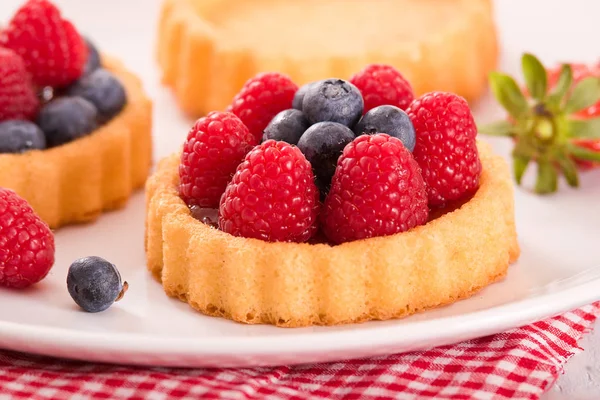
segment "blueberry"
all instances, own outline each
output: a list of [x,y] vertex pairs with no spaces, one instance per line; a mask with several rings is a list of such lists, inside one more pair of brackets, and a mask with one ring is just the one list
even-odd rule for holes
[[263,141],[270,139],[286,142],[290,144],[297,144],[302,135],[310,125],[308,120],[302,112],[296,109],[289,109],[280,112],[274,117],[265,129],[263,137]]
[[339,123],[331,122],[321,122],[311,126],[302,136],[298,143],[298,147],[303,153],[312,166],[322,192],[329,187],[336,168],[338,159],[346,145],[351,142],[355,137],[354,133],[347,127]]
[[406,148],[411,152],[414,150],[416,139],[414,127],[409,117],[404,111],[397,107],[389,105],[383,105],[372,109],[365,114],[358,123],[354,130],[357,136],[364,134],[385,133],[401,140]]
[[38,115],[37,122],[44,133],[48,146],[56,146],[64,144],[84,136],[96,129],[97,111],[93,104],[82,98],[78,97],[62,97],[54,100],[43,106]]
[[84,38],[86,45],[88,49],[88,57],[84,69],[83,75],[88,75],[94,71],[100,68],[102,63],[100,55],[96,47],[88,38]]
[[298,89],[294,96],[292,106],[293,108],[298,110],[302,110],[303,100],[307,91],[315,82],[311,82],[304,85]]
[[67,277],[67,286],[69,293],[77,305],[79,305],[85,311],[93,313],[103,311],[110,307],[114,302],[120,299],[128,288],[127,282],[123,283],[119,272],[113,264],[99,257],[93,256],[79,259],[72,263],[69,269]]
[[319,122],[328,121],[340,123],[349,127],[353,127],[362,115],[364,106],[364,102],[360,92],[352,83],[339,79],[328,79],[314,83],[308,88],[303,100],[302,110],[312,124]]
[[21,153],[29,150],[42,149],[46,148],[46,140],[43,132],[37,125],[29,121],[19,120],[7,120],[0,123],[0,153]]
[[124,107],[127,101],[125,89],[119,80],[111,73],[104,69],[98,69],[89,75],[85,76],[71,86],[68,90],[68,94],[74,96],[79,96],[89,101],[97,108],[100,121],[105,122],[109,120],[119,113]]

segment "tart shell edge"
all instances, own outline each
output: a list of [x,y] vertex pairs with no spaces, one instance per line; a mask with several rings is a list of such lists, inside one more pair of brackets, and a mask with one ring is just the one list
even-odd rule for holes
[[103,55],[103,67],[112,72],[121,81],[127,93],[127,104],[119,114],[87,136],[51,149],[31,151],[23,154],[0,154],[0,186],[12,189],[28,201],[39,216],[52,228],[58,228],[64,225],[94,221],[102,212],[122,208],[134,190],[143,187],[151,167],[152,159],[152,103],[145,93],[140,80],[116,60]]
[[496,68],[499,54],[499,43],[494,18],[493,3],[489,0],[469,0],[460,3],[463,17],[446,32],[433,34],[424,39],[403,42],[396,47],[383,51],[332,58],[320,57],[298,62],[297,56],[284,56],[276,58],[262,57],[251,48],[220,46],[220,32],[202,13],[203,8],[209,10],[217,4],[223,9],[234,9],[236,4],[224,4],[230,0],[216,0],[195,4],[190,0],[165,0],[160,11],[156,57],[161,71],[163,83],[172,89],[180,107],[189,115],[200,116],[212,110],[224,110],[247,80],[261,71],[277,71],[287,74],[299,85],[320,79],[324,76],[334,76],[346,79],[369,63],[381,63],[394,65],[412,85],[416,96],[434,90],[454,92],[471,101],[478,99],[487,89],[489,72]]
[[404,317],[423,310],[449,304],[472,295],[484,287],[503,278],[509,266],[520,254],[514,218],[513,184],[507,164],[500,156],[494,155],[487,144],[478,142],[483,169],[480,188],[473,197],[459,208],[410,231],[390,236],[357,241],[335,246],[323,244],[269,243],[254,239],[234,237],[195,220],[177,192],[179,155],[173,155],[160,161],[156,171],[146,184],[146,203],[147,211],[145,244],[148,269],[162,284],[167,295],[179,298],[206,315],[223,317],[248,324],[270,324],[286,327],[342,324]]

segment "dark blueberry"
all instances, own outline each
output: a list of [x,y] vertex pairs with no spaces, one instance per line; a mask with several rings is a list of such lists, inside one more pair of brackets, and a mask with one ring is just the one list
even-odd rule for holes
[[327,79],[316,83],[308,88],[303,100],[302,110],[312,124],[319,122],[328,121],[340,123],[349,127],[353,127],[362,115],[364,106],[364,102],[360,92],[352,83],[339,79]]
[[38,115],[37,122],[44,133],[48,146],[56,146],[64,144],[84,136],[96,129],[97,111],[93,104],[82,98],[78,97],[62,97],[54,100],[43,106]]
[[311,82],[304,85],[298,89],[294,96],[292,106],[293,108],[298,110],[302,110],[303,100],[307,91],[315,82]]
[[119,113],[124,107],[127,101],[125,89],[119,80],[113,74],[106,70],[99,69],[82,78],[74,84],[68,90],[68,94],[74,96],[79,96],[91,102],[97,108],[100,121],[105,122],[109,120]]
[[416,139],[414,127],[408,115],[404,111],[397,107],[389,105],[383,105],[374,108],[369,111],[363,116],[354,129],[357,136],[364,134],[385,133],[401,140],[407,149],[412,152],[414,150]]
[[93,256],[79,259],[72,263],[69,269],[67,279],[67,285],[69,293],[77,305],[79,305],[85,311],[93,313],[103,311],[110,307],[113,303],[121,298],[128,287],[127,282],[123,283],[119,272],[113,264],[99,257]]
[[0,153],[21,153],[29,150],[42,149],[46,148],[46,140],[43,132],[37,125],[29,121],[17,120],[7,120],[0,123]]
[[88,75],[92,72],[100,68],[102,63],[100,55],[96,47],[88,38],[84,38],[86,44],[88,49],[88,57],[84,69],[83,75]]
[[336,168],[338,159],[346,145],[351,142],[355,137],[354,133],[347,127],[341,124],[333,122],[321,122],[311,126],[302,136],[298,143],[298,147],[303,153],[312,166],[322,191],[328,188]]
[[289,109],[280,112],[274,117],[265,129],[263,137],[263,141],[271,139],[286,142],[290,144],[297,144],[300,138],[310,125],[309,121],[302,112],[296,109]]

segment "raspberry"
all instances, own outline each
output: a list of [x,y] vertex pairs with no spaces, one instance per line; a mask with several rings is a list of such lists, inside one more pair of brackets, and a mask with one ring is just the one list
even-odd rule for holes
[[34,83],[41,86],[63,87],[73,82],[82,75],[88,54],[86,43],[71,23],[63,19],[59,11],[53,4],[46,0],[29,0],[18,10],[0,36],[0,46],[12,49],[22,57],[33,78]]
[[33,119],[37,112],[40,104],[33,88],[33,84],[30,75],[26,69],[24,61],[16,53],[9,49],[0,48],[0,121],[12,119]]
[[11,190],[0,188],[0,285],[5,287],[24,288],[40,281],[47,275],[54,263],[54,236],[49,228],[34,212],[28,203]]
[[330,191],[325,201],[321,222],[325,234],[332,243],[338,244],[359,239],[396,234],[425,223],[428,219],[427,194],[425,184],[418,165],[410,152],[399,139],[386,134],[362,135],[346,146],[339,160]]
[[183,150],[179,169],[180,183],[180,195],[188,206],[197,206],[209,208],[218,208],[220,198],[237,167],[242,161],[249,150],[258,143],[257,138],[253,136],[239,118],[228,112],[212,112],[197,121],[188,134]]
[[393,105],[405,111],[414,98],[413,90],[409,82],[392,66],[380,64],[372,64],[356,74],[351,78],[350,82],[356,86],[362,94],[365,104],[363,114],[374,108],[383,105]]
[[416,133],[416,144],[413,153],[422,170],[423,177],[426,181],[429,198],[429,205],[433,207],[440,207],[454,200],[458,200],[475,191],[478,187],[482,168],[476,144],[477,128],[469,107],[465,99],[452,93],[434,92],[423,95],[412,102],[407,111],[413,123]]
[[298,89],[297,85],[291,81],[290,77],[277,73],[261,73],[246,82],[239,93],[235,97],[227,110],[238,116],[248,128],[253,135],[260,141],[264,130],[272,119],[281,111],[291,108],[294,95]]
[[219,222],[220,229],[233,235],[270,241],[306,242],[316,233],[319,207],[318,192],[314,182],[314,176],[310,164],[297,147],[284,142],[268,140],[248,153],[243,163],[238,168],[232,180],[229,184],[221,200]]

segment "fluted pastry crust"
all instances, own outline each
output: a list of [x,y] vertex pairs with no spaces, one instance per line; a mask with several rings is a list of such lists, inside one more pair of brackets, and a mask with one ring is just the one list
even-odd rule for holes
[[104,211],[121,208],[125,205],[133,190],[143,186],[148,175],[152,159],[152,103],[144,92],[141,82],[118,61],[105,56],[103,60],[106,68],[115,74],[125,87],[128,99],[127,105],[118,115],[88,136],[57,147],[41,151],[32,151],[22,154],[0,154],[0,187],[13,189],[28,201],[41,218],[54,228],[69,224],[93,221]]
[[204,314],[223,317],[246,323],[261,323],[289,327],[339,324],[404,317],[419,311],[448,304],[470,296],[482,288],[504,277],[510,264],[518,258],[520,251],[516,234],[514,215],[513,185],[507,164],[501,157],[493,154],[486,143],[478,143],[483,169],[480,187],[474,197],[457,209],[447,212],[424,225],[404,233],[331,246],[324,244],[271,243],[258,240],[235,237],[197,221],[177,194],[179,154],[162,159],[146,186],[147,212],[145,241],[148,269],[162,284],[167,294],[185,301]]
[[[262,71],[276,71],[288,74],[296,83],[301,84],[329,77],[348,78],[370,63],[384,63],[396,66],[412,84],[417,95],[434,90],[454,92],[470,100],[476,99],[486,90],[488,73],[496,67],[498,55],[497,34],[493,17],[493,8],[490,0],[378,0],[376,8],[371,0],[363,0],[372,12],[379,12],[381,19],[393,17],[393,21],[382,20],[379,24],[351,23],[344,25],[349,30],[376,30],[384,33],[386,37],[352,46],[352,39],[344,39],[333,55],[330,48],[322,49],[322,42],[334,40],[327,36],[328,20],[306,20],[332,11],[314,12],[305,17],[296,15],[289,17],[323,32],[320,38],[314,37],[293,46],[278,46],[287,40],[286,31],[278,28],[286,19],[278,19],[276,7],[296,14],[334,0],[318,0],[315,5],[287,0],[165,0],[160,15],[157,48],[157,56],[163,82],[172,88],[181,108],[190,115],[197,116],[213,110],[222,110],[228,105],[247,79]],[[297,10],[288,10],[290,3],[296,3]],[[343,19],[344,12],[335,18]],[[261,28],[265,34],[256,34]],[[364,33],[363,38],[368,38],[370,34]],[[252,18],[263,18],[254,22]]]

